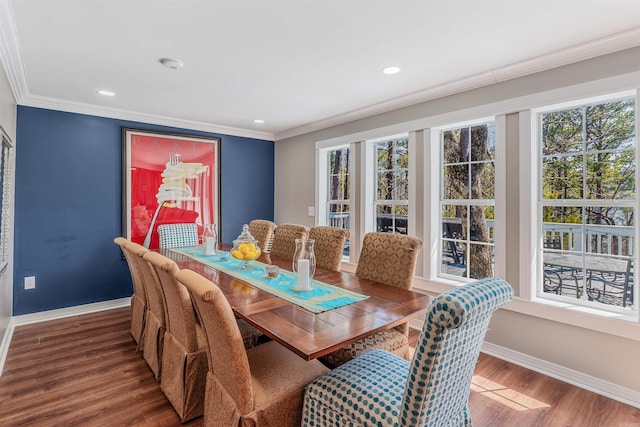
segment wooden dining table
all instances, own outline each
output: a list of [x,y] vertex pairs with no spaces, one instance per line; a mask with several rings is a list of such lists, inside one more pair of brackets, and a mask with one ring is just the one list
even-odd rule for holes
[[[370,298],[347,305],[318,313],[314,313],[268,292],[255,287],[240,278],[216,269],[188,256],[174,252],[169,249],[160,249],[161,253],[176,262],[181,269],[190,269],[209,279],[223,291],[236,317],[244,320],[270,338],[278,342],[306,360],[311,360],[328,354],[335,350],[364,337],[409,321],[426,313],[431,297],[427,295],[360,278],[354,274],[342,271],[338,272],[320,268],[316,269],[314,279],[323,282],[365,295]],[[258,260],[263,263],[277,265],[282,269],[292,271],[292,261],[267,254],[262,254]]]

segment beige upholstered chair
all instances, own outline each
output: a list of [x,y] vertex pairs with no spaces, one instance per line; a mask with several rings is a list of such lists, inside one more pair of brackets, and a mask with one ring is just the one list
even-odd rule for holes
[[131,320],[130,333],[137,344],[137,350],[141,352],[143,344],[143,336],[145,319],[147,307],[147,298],[145,290],[144,278],[139,265],[140,261],[139,257],[134,254],[126,245],[130,241],[122,237],[115,237],[114,242],[121,248],[126,260],[131,274],[134,292],[131,298],[130,306],[131,312]]
[[308,236],[309,230],[306,226],[293,224],[281,224],[275,229],[271,251],[273,255],[293,260],[296,248],[295,239],[301,239],[305,240]]
[[316,259],[316,267],[338,271],[340,270],[345,243],[350,234],[348,230],[340,228],[327,226],[315,226],[310,228],[309,239],[315,240],[314,247],[314,251]]
[[301,422],[302,402],[305,386],[318,376],[329,371],[318,360],[306,361],[273,340],[245,351],[242,337],[231,308],[221,290],[211,282],[195,272],[184,269],[175,274],[176,279],[187,287],[195,304],[203,327],[207,336],[209,368],[207,379],[204,414],[204,426],[276,426],[280,427],[299,426]]
[[[359,277],[406,289],[411,289],[414,275],[417,256],[422,246],[422,241],[414,237],[398,234],[375,232],[365,234],[355,274]],[[410,357],[408,341],[408,324],[404,323],[394,328],[382,331],[364,338],[327,355],[324,360],[329,366],[336,367],[368,351],[375,349],[384,349],[406,359]]]
[[166,303],[166,330],[163,342],[161,388],[183,423],[203,414],[203,409],[206,379],[208,368],[206,349],[206,339],[203,331],[196,317],[190,296],[186,288],[174,279],[174,275],[179,269],[175,262],[156,252],[149,252],[143,257],[155,270],[160,280]]
[[258,245],[262,252],[266,253],[269,252],[269,244],[273,236],[276,226],[274,222],[266,220],[254,220],[249,223],[249,231],[254,238],[258,241]]
[[149,251],[138,243],[130,242],[126,246],[131,248],[132,252],[140,258],[141,271],[144,279],[148,308],[146,312],[145,323],[145,327],[143,335],[143,357],[153,372],[158,381],[161,375],[161,368],[163,344],[166,326],[165,303],[164,294],[161,287],[157,273],[148,262],[144,261],[143,256]]

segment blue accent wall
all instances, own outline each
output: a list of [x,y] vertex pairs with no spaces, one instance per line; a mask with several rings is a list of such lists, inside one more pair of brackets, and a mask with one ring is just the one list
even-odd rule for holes
[[[123,127],[221,138],[221,240],[229,243],[240,233],[242,225],[255,218],[273,219],[274,205],[274,142],[269,141],[196,131],[29,107],[19,106],[17,116],[15,195],[15,223],[13,314],[18,315],[126,297],[132,295],[132,285],[127,265],[113,239],[122,234],[122,131]],[[36,289],[24,290],[24,276],[36,276]]]

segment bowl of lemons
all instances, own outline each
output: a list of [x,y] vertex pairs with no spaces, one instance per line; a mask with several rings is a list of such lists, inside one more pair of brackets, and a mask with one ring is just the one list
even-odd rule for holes
[[252,267],[247,263],[256,259],[262,254],[256,240],[253,237],[248,230],[248,225],[244,224],[242,233],[233,242],[233,247],[230,252],[232,257],[236,259],[244,262],[239,269],[247,269]]

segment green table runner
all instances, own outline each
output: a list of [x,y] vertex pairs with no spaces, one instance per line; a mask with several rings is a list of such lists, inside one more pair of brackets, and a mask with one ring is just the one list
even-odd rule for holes
[[169,250],[196,260],[223,272],[243,280],[256,287],[302,307],[314,313],[318,313],[336,308],[369,298],[368,296],[357,293],[316,280],[312,280],[312,290],[304,292],[296,291],[291,289],[296,283],[297,278],[295,273],[281,269],[278,278],[267,278],[265,271],[265,264],[258,261],[249,261],[249,269],[239,269],[245,262],[229,257],[225,261],[218,255],[204,256],[204,245],[184,248],[173,248]]

